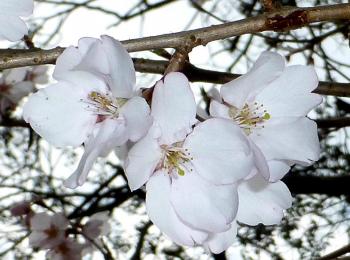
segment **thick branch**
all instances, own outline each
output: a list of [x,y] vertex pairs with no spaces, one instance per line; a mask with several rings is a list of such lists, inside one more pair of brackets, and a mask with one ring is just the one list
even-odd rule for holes
[[[311,23],[323,21],[333,21],[346,19],[350,19],[350,4],[338,4],[334,5],[306,8],[294,8],[282,9],[274,12],[236,21],[188,31],[141,38],[123,41],[122,42],[128,51],[132,52],[165,48],[178,48],[187,45],[193,46],[204,45],[212,41],[228,38],[244,34],[275,30],[273,31],[290,30],[302,27]],[[0,70],[11,68],[44,64],[52,64],[65,48],[58,47],[50,50],[30,50],[26,51],[4,50],[0,51]]]
[[328,177],[303,176],[301,176],[294,174],[289,174],[284,178],[282,179],[286,184],[290,190],[294,194],[322,194],[332,196],[350,195],[349,182],[350,184],[350,176]]
[[[205,82],[217,84],[223,84],[228,82],[240,76],[239,74],[235,74],[210,70],[202,69],[194,66],[188,63],[184,68],[182,72],[188,77],[190,81],[195,82]],[[318,87],[313,92],[323,95],[329,95],[345,97],[350,97],[350,84],[346,83],[328,82],[321,81]],[[168,66],[168,61],[161,61],[141,59],[134,59],[134,64],[137,71],[146,73],[163,74]]]

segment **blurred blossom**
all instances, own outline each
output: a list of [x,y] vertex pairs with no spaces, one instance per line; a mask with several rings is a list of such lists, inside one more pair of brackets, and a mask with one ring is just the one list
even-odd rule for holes
[[66,230],[69,222],[62,214],[58,214],[50,215],[46,213],[39,213],[34,215],[31,219],[30,224],[31,233],[29,237],[29,244],[33,247],[38,247],[44,249],[49,249],[54,247],[65,241],[66,235]]
[[47,66],[38,66],[31,68],[27,67],[4,70],[0,79],[0,114],[3,115],[10,111],[15,109],[21,99],[27,96],[35,90],[35,84],[43,84],[48,83]]
[[49,250],[46,255],[48,259],[53,260],[78,260],[82,259],[82,251],[84,246],[73,240],[68,238],[66,238],[54,247]]
[[91,216],[88,222],[83,226],[82,231],[83,234],[90,239],[94,240],[100,236],[103,236],[108,234],[110,230],[110,228],[108,212],[101,212],[95,214]]

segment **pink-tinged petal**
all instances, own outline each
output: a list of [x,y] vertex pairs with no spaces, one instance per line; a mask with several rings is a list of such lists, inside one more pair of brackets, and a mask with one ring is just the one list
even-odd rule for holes
[[22,39],[24,35],[25,35],[29,32],[28,31],[27,27],[24,21],[22,20],[17,16],[3,14],[5,15],[0,15],[0,25],[1,23],[0,32],[0,40],[3,39],[11,41],[17,41]]
[[47,238],[48,237],[44,236],[42,232],[34,231],[32,231],[29,236],[28,238],[29,240],[29,245],[32,247],[40,247],[45,244],[45,242]]
[[82,97],[80,92],[70,84],[65,82],[60,82],[40,90],[29,97],[28,102],[24,105],[23,112],[24,120],[29,123],[36,132],[50,143],[58,147],[71,146],[75,147],[81,145],[93,131],[93,127],[96,121],[96,116],[86,109],[86,104],[80,101]]
[[275,182],[282,179],[289,171],[290,169],[290,167],[286,162],[282,161],[275,160],[271,160],[267,162],[269,163],[268,164],[270,172],[270,176],[269,181],[271,182]]
[[32,230],[42,231],[50,227],[51,223],[51,216],[46,213],[42,212],[44,213],[38,213],[33,216],[30,221],[30,226]]
[[23,68],[18,68],[6,70],[3,71],[3,76],[5,80],[5,84],[9,85],[13,85],[20,82],[24,81],[28,72],[28,68],[26,67],[21,67]]
[[235,239],[237,235],[237,225],[236,221],[233,221],[230,229],[224,232],[211,234],[208,239],[209,240],[204,243],[204,247],[208,249],[211,252],[215,254],[219,254],[226,250],[233,244]]
[[196,105],[193,93],[186,78],[182,73],[174,72],[166,75],[164,79],[157,82],[153,93],[152,104],[152,109],[151,113],[156,124],[160,127],[162,134],[161,139],[161,143],[166,144],[171,144],[178,141],[182,141],[191,130],[192,125],[196,122]]
[[28,15],[32,14],[34,5],[33,0],[1,0],[0,5],[0,12],[1,16],[6,15],[7,15],[30,16]]
[[132,142],[135,142],[146,135],[152,123],[152,118],[150,114],[150,110],[149,106],[145,100],[146,99],[136,96],[127,101],[127,103],[122,106],[120,112],[124,117],[126,121],[126,126],[128,130],[129,138]]
[[34,85],[32,82],[28,81],[24,81],[14,85],[10,88],[9,93],[4,95],[5,96],[14,103],[17,104],[22,98],[27,96],[34,91]]
[[214,117],[229,119],[231,119],[229,115],[229,107],[215,100],[212,100],[210,104],[210,109],[209,111],[211,116]]
[[97,158],[99,157],[103,157],[109,154],[115,146],[125,143],[127,139],[127,135],[125,129],[125,125],[117,120],[107,119],[101,123],[101,125],[96,135],[90,138],[89,142],[85,142],[85,150],[83,155],[75,172],[64,182],[64,186],[73,189],[84,184],[88,175],[88,174]]
[[315,122],[305,117],[300,118],[284,118],[274,119],[272,118],[265,123],[263,129],[259,129],[252,134],[251,137],[253,141],[260,149],[268,160],[276,159],[277,160],[287,160],[292,161],[295,163],[301,163],[308,164],[318,160],[320,152],[320,147],[317,132],[317,126]]
[[146,186],[147,191],[146,196],[146,206],[149,217],[154,224],[173,241],[179,245],[192,246],[196,244],[201,244],[208,238],[208,233],[193,229],[183,223],[176,214],[170,202],[171,182],[167,173],[163,171],[158,171],[151,177]]
[[250,225],[256,225],[260,223],[267,225],[279,224],[283,216],[283,210],[288,209],[292,204],[292,197],[288,188],[284,183],[280,181],[273,183],[269,183],[257,174],[255,177],[247,181],[244,181],[238,185],[239,206],[237,216],[237,221]]
[[265,51],[267,52],[263,52],[255,63],[250,71],[236,79],[227,83],[222,86],[220,91],[221,95],[226,102],[238,108],[243,107],[249,97],[253,97],[266,86],[280,75],[285,67],[285,62],[284,58],[280,55],[276,53]]
[[183,147],[188,149],[193,159],[191,161],[199,175],[205,179],[215,184],[232,184],[249,175],[254,166],[253,158],[254,158],[249,141],[238,125],[229,120],[216,118],[212,118],[201,123],[195,127],[193,131],[186,139]]
[[116,97],[125,98],[129,98],[133,96],[136,90],[136,76],[133,62],[128,52],[120,42],[109,36],[103,35],[101,37],[102,41],[102,45],[109,64],[109,73],[111,76],[111,82],[110,86],[113,94]]
[[51,218],[51,222],[61,230],[63,230],[68,226],[69,222],[67,218],[62,214],[58,213],[54,214]]
[[312,109],[322,102],[322,98],[319,94],[310,93],[318,86],[318,79],[315,70],[312,66],[306,66],[298,65],[296,66],[292,66],[286,67],[282,74],[265,88],[256,96],[255,101],[259,104],[263,104],[265,108],[271,116],[272,118],[277,117],[283,117],[304,116]]
[[155,170],[157,165],[160,161],[162,156],[162,152],[156,138],[154,138],[150,133],[134,145],[130,150],[128,154],[127,159],[125,163],[125,173],[128,179],[129,186],[132,191],[137,189],[146,183]]
[[227,230],[230,228],[230,224],[236,216],[238,205],[238,200],[237,189],[235,185],[214,185],[204,180],[194,171],[185,171],[184,176],[180,176],[172,179],[171,190],[171,202],[177,214],[181,220],[189,226],[194,228],[208,232],[222,232]]

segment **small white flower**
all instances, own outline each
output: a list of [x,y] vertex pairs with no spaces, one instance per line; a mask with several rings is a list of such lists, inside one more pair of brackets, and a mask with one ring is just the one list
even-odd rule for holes
[[150,219],[167,235],[178,244],[191,246],[204,243],[210,234],[229,230],[237,212],[237,189],[235,183],[251,174],[255,168],[254,162],[255,158],[249,142],[240,128],[229,120],[221,119],[210,119],[192,128],[196,121],[196,104],[187,79],[182,73],[170,73],[162,80],[157,83],[154,90],[152,101],[152,115],[154,119],[154,124],[147,135],[133,146],[129,152],[126,164],[126,174],[132,191],[146,183],[146,206]]
[[29,237],[29,242],[32,247],[39,247],[45,249],[49,249],[54,247],[61,243],[65,238],[65,232],[68,225],[68,220],[61,214],[49,215],[46,213],[38,213],[33,216],[30,221],[30,225],[31,233]]
[[316,124],[305,116],[313,108],[322,102],[322,97],[311,92],[318,86],[317,76],[313,67],[299,65],[286,67],[284,58],[278,54],[264,51],[248,73],[222,86],[220,93],[224,103],[213,100],[210,106],[210,114],[214,117],[219,117],[232,120],[240,126],[258,147],[268,161],[270,169],[270,180],[275,181],[281,178],[289,170],[290,166],[296,163],[309,164],[318,159],[320,151]]
[[[152,121],[149,107],[145,100],[137,95],[135,85],[135,72],[132,61],[129,55],[119,42],[105,35],[102,40],[86,38],[79,41],[79,49],[72,47],[67,49],[59,59],[54,76],[60,80],[55,84],[40,90],[31,96],[24,107],[23,117],[29,123],[36,132],[52,144],[58,147],[71,146],[76,147],[84,143],[85,151],[77,169],[66,181],[65,185],[70,188],[74,188],[83,184],[95,160],[99,157],[107,156],[114,147],[125,144],[127,140],[136,141],[145,135],[150,126]],[[94,51],[96,46],[105,53],[96,56]],[[100,65],[103,72],[97,72]],[[76,55],[84,53],[83,57]],[[81,64],[75,63],[81,59]],[[67,64],[71,65],[76,64],[68,68]]]
[[1,0],[0,3],[0,40],[5,39],[11,41],[17,41],[21,39],[25,35],[29,32],[26,25],[20,17],[28,16],[32,14],[34,5],[33,0]]

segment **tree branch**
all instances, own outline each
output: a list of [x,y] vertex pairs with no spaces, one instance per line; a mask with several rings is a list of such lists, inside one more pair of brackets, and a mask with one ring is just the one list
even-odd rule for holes
[[[333,5],[305,8],[285,8],[274,12],[223,24],[192,30],[174,33],[128,40],[122,42],[125,47],[129,52],[133,52],[165,48],[179,48],[185,45],[189,45],[195,47],[201,45],[205,45],[210,42],[240,35],[265,31],[281,31],[290,30],[302,27],[311,23],[325,21],[332,21],[350,19],[350,4],[339,4]],[[42,50],[38,49],[30,50],[0,50],[0,70],[11,68],[47,64],[53,64],[59,55],[63,52],[64,48],[59,47],[49,50]]]

